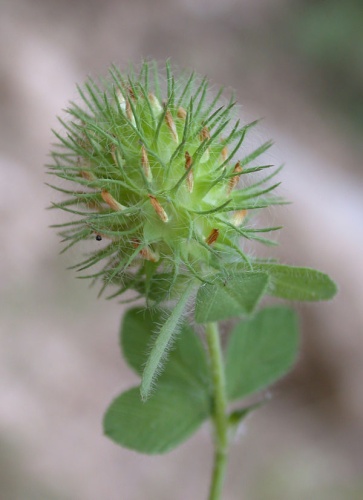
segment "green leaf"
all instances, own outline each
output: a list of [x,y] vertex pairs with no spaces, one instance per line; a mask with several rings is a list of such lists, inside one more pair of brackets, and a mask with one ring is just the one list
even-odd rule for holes
[[[169,361],[160,377],[160,383],[170,383],[188,385],[204,392],[208,398],[210,378],[206,352],[199,338],[195,332],[187,323],[182,323],[174,348],[170,353]],[[159,309],[150,309],[134,308],[127,311],[124,317],[121,331],[120,340],[124,357],[131,368],[141,375],[147,359],[147,352],[153,336],[153,332],[157,330],[167,313]]]
[[329,276],[319,271],[313,269],[301,267],[296,267],[271,263],[259,263],[253,267],[268,274],[270,278],[268,293],[278,297],[292,300],[307,301],[312,301],[329,300],[336,294],[337,290],[336,285]]
[[240,322],[232,331],[226,351],[226,378],[228,398],[232,400],[243,397],[265,388],[288,372],[296,358],[298,350],[298,328],[296,314],[290,309],[281,307],[265,308],[252,319]]
[[[210,379],[206,354],[199,337],[187,323],[183,323],[173,349],[170,353],[170,359],[160,377],[154,396],[145,402],[141,400],[139,388],[134,388],[120,395],[110,406],[104,418],[104,428],[106,435],[118,444],[140,452],[152,454],[167,452],[188,438],[211,413]],[[140,375],[142,375],[146,360],[148,348],[153,338],[153,334],[160,326],[170,312],[157,309],[134,308],[126,312],[122,325],[120,339],[124,356],[129,365]]]
[[136,387],[122,394],[113,401],[107,411],[104,418],[104,431],[107,436],[118,444],[136,451],[149,454],[158,454],[168,452],[187,439],[201,424],[210,414],[210,406],[208,400],[204,397],[200,397],[200,393],[190,392],[187,387],[176,387],[172,384],[159,384],[158,389],[150,400],[146,402],[141,401],[139,388]]
[[230,275],[218,276],[214,284],[204,284],[200,286],[197,294],[195,312],[195,318],[197,323],[204,323],[223,320],[233,317],[252,313],[265,292],[268,284],[268,274],[261,272],[242,272],[240,271]]
[[144,401],[149,397],[154,383],[162,368],[162,364],[166,357],[168,351],[172,345],[175,336],[178,331],[178,327],[182,316],[185,310],[187,302],[194,288],[194,282],[191,282],[187,287],[174,307],[172,311],[159,330],[155,338],[142,375],[142,380],[140,390],[141,396]]

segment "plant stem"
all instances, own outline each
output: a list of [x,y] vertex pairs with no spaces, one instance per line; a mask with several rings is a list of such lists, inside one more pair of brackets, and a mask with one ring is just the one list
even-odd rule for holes
[[220,336],[217,323],[206,323],[206,335],[210,359],[213,388],[213,400],[214,404],[213,411],[213,416],[215,431],[215,449],[214,464],[209,496],[209,500],[220,500],[223,486],[227,463],[228,441],[228,427],[227,404],[225,376]]

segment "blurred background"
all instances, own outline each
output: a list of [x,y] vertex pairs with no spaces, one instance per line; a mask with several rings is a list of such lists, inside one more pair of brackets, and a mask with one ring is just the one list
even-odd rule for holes
[[298,305],[303,335],[301,356],[294,372],[274,388],[272,401],[248,420],[238,442],[232,448],[225,500],[354,500],[363,498],[363,304],[362,160],[363,152],[363,5],[361,0],[75,0],[0,0],[0,217],[1,227],[0,250],[0,498],[6,500],[181,500],[206,498],[211,466],[210,429],[206,425],[187,443],[166,456],[146,457],[118,447],[102,435],[102,413],[114,396],[137,381],[119,357],[117,333],[122,312],[118,303],[96,300],[97,291],[65,269],[80,255],[77,248],[59,258],[60,240],[47,226],[65,219],[44,209],[54,195],[45,185],[44,166],[52,140],[51,127],[59,128],[55,118],[76,94],[74,87],[89,75],[105,74],[112,61],[125,68],[127,63],[152,58],[162,61],[169,56],[177,67],[193,68],[216,83],[235,89],[243,119],[265,118],[255,136],[256,146],[263,139],[273,138],[276,145],[269,155],[274,164],[284,163],[281,193],[294,203],[270,213],[272,220],[285,226],[279,238],[282,246],[274,253],[282,262],[315,267],[330,274],[339,284],[340,294],[330,303]]

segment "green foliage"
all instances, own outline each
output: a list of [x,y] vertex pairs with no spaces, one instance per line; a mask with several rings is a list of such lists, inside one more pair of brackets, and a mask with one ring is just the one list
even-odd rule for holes
[[[153,395],[146,403],[142,401],[138,388],[133,388],[117,397],[107,411],[104,422],[105,433],[118,444],[146,453],[162,453],[171,449],[189,437],[205,419],[211,416],[212,406],[211,380],[205,351],[197,335],[187,323],[183,323],[178,337]],[[247,319],[239,323],[231,333],[225,354],[227,391],[228,398],[232,401],[254,393],[265,388],[282,376],[290,369],[297,355],[298,341],[297,322],[296,317],[290,309],[281,307],[263,309],[251,319]],[[137,374],[142,375],[147,358],[148,347],[152,343],[153,335],[168,313],[163,310],[134,308],[126,313],[123,322],[120,339],[123,355],[130,366]],[[252,411],[261,405],[259,404],[233,411],[228,419],[231,430]]]
[[290,300],[305,301],[314,301],[329,300],[334,297],[337,291],[336,285],[329,276],[319,271],[313,269],[301,267],[296,267],[272,263],[267,263],[260,262],[253,267],[257,269],[268,274],[270,279],[269,284],[268,293],[277,297]]
[[[190,326],[186,322],[182,322],[176,343],[169,354],[169,361],[160,377],[160,382],[166,381],[191,385],[208,392],[209,388],[209,369],[205,350],[198,336]],[[137,374],[142,375],[147,358],[147,351],[152,341],[154,332],[163,324],[165,316],[170,312],[157,309],[132,308],[125,313],[121,330],[120,339],[123,355],[128,364]]]
[[[184,322],[174,348],[170,353],[170,359],[159,379],[158,385],[151,398],[145,402],[141,400],[139,388],[134,388],[122,394],[113,401],[106,413],[104,420],[104,430],[107,436],[117,443],[140,452],[154,454],[169,451],[189,437],[211,413],[211,400],[209,370],[205,352],[197,334]],[[141,375],[147,358],[147,350],[155,330],[163,321],[166,311],[135,308],[128,311],[125,315],[121,331],[121,344],[124,356],[131,368]]]
[[218,275],[212,285],[208,283],[200,286],[197,296],[195,310],[195,318],[198,323],[204,323],[222,320],[245,314],[249,314],[253,312],[264,293],[267,287],[268,281],[268,275],[261,272],[238,272],[233,275]]
[[296,358],[298,349],[298,328],[296,316],[291,309],[280,307],[267,308],[259,312],[254,318],[240,322],[231,332],[226,353],[226,371],[227,393],[230,400],[239,399],[265,388],[287,373],[292,366]]
[[108,409],[104,418],[104,433],[119,445],[144,453],[151,454],[166,453],[187,439],[201,424],[204,420],[210,416],[210,409],[205,398],[200,398],[198,393],[190,391],[188,387],[165,384],[160,382],[157,390],[151,399],[144,403],[140,398],[139,388],[136,387],[125,392],[113,401]]

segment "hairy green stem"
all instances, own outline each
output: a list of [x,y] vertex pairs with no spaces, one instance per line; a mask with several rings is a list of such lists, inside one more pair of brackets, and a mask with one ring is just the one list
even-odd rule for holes
[[213,388],[213,418],[215,430],[215,436],[214,440],[215,446],[214,464],[212,478],[209,495],[209,500],[220,500],[223,486],[227,463],[228,441],[228,428],[227,405],[225,376],[222,350],[219,331],[217,323],[206,323],[206,335],[209,353]]

